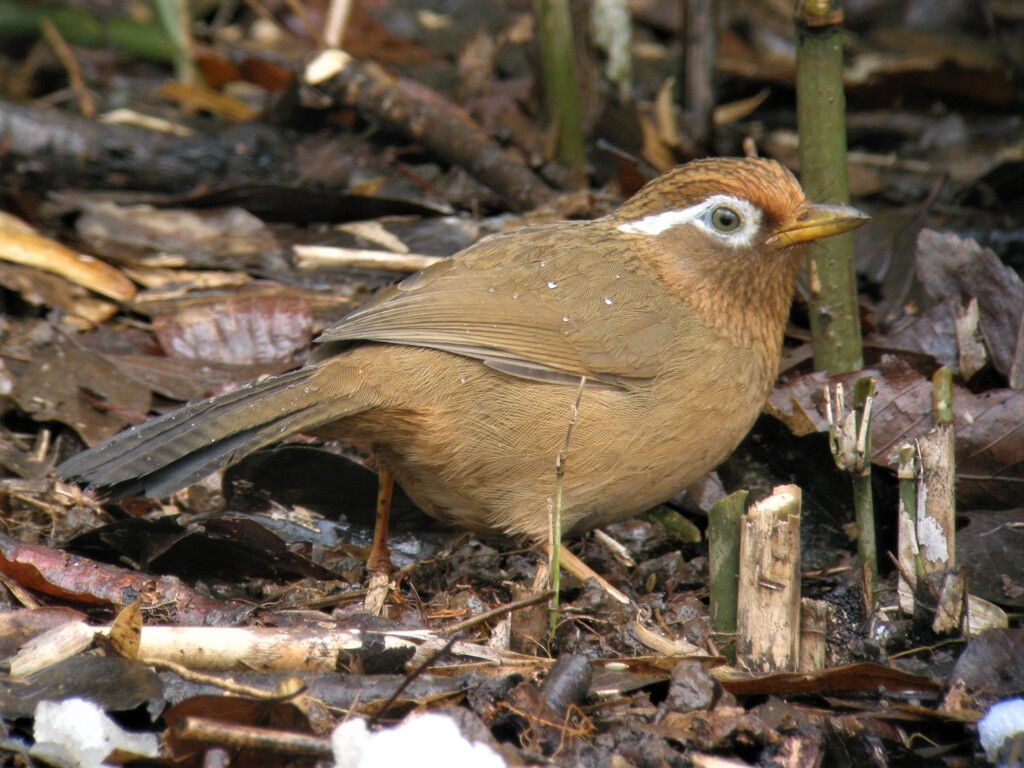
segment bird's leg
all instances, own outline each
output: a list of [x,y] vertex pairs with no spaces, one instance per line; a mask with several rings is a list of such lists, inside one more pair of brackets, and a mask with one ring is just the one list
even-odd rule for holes
[[390,553],[387,540],[390,509],[393,495],[394,477],[393,471],[382,463],[378,468],[378,490],[374,534],[367,562],[369,577],[366,596],[364,600],[364,611],[377,617],[383,615],[385,605],[392,586],[389,574],[391,568]]
[[391,568],[390,553],[388,545],[388,531],[390,511],[393,496],[394,474],[390,468],[383,464],[378,467],[378,490],[374,534],[370,552],[367,561],[367,568],[370,573],[380,572],[387,574]]

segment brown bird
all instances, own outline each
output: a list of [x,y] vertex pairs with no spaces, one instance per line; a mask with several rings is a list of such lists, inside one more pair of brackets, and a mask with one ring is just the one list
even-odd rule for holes
[[[792,174],[772,160],[710,159],[682,165],[651,182],[610,215],[596,220],[538,225],[491,237],[397,284],[324,331],[304,368],[191,405],[116,436],[60,465],[58,474],[115,496],[168,494],[261,447],[300,431],[368,443],[416,504],[435,517],[475,531],[546,540],[557,455],[566,438],[572,407],[584,380],[563,483],[563,528],[576,532],[630,516],[670,497],[724,460],[750,429],[773,386],[798,266],[810,241],[846,232],[869,218],[852,207],[811,204]],[[386,545],[379,539],[373,552],[386,563]]]

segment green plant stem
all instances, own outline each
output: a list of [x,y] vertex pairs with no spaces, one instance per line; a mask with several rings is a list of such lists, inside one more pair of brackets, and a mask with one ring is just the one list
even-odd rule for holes
[[556,466],[555,496],[552,512],[550,553],[549,558],[549,584],[551,593],[551,599],[549,605],[549,644],[554,641],[557,625],[560,600],[561,519],[563,498],[564,472],[564,455],[560,452]]
[[95,14],[83,10],[46,6],[9,0],[0,0],[0,39],[32,39],[40,34],[40,23],[43,18],[49,19],[68,43],[88,47],[99,47],[112,45],[127,53],[165,62],[173,61],[173,48],[170,38],[157,23],[141,23],[121,16],[113,15],[100,18]]
[[576,73],[575,46],[568,0],[534,0],[533,6],[537,24],[541,67],[540,76],[544,97],[543,101],[547,119],[557,132],[556,159],[581,180],[586,159],[583,132],[583,125]]
[[554,500],[552,504],[550,553],[549,558],[550,570],[549,581],[552,594],[549,611],[549,642],[553,642],[557,628],[559,603],[561,543],[562,531],[561,523],[565,467],[569,447],[581,400],[587,381],[587,377],[582,377],[572,407],[563,445],[556,458],[556,471]]
[[853,498],[855,509],[857,530],[858,556],[859,561],[866,570],[865,580],[870,592],[874,593],[877,589],[878,579],[878,570],[876,550],[876,542],[870,473],[853,478]]
[[195,67],[190,28],[191,20],[187,3],[183,0],[153,0],[160,21],[171,40],[173,52],[173,59],[178,81],[187,84],[195,84],[199,82],[198,72]]
[[[848,202],[845,115],[841,34],[843,17],[840,0],[800,0],[797,4],[797,96],[801,182],[808,197],[817,202]],[[859,370],[863,365],[852,236],[845,234],[812,244],[809,249],[812,341],[815,368],[833,374]]]
[[738,491],[714,503],[710,510],[708,529],[710,603],[712,624],[720,650],[732,664],[735,660],[735,641],[740,554],[741,519],[746,507],[747,491]]

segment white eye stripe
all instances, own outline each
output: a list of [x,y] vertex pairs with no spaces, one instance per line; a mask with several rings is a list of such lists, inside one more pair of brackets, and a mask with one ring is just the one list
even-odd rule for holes
[[708,200],[684,209],[671,210],[646,216],[638,220],[620,224],[617,228],[624,233],[652,235],[658,235],[669,229],[694,220],[706,211]]
[[[747,200],[728,195],[715,195],[697,204],[685,208],[666,211],[621,224],[617,227],[619,231],[630,234],[659,235],[672,228],[692,222],[707,234],[730,246],[741,247],[750,244],[761,223],[761,211]],[[736,211],[741,217],[741,227],[734,232],[722,233],[709,224],[710,213],[716,208],[723,205],[728,206]]]

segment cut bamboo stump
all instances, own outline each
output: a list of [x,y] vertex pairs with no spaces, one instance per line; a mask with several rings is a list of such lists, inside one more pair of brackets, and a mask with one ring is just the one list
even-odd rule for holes
[[742,519],[737,620],[737,663],[754,672],[796,671],[800,647],[800,517],[801,491],[796,485],[777,486],[772,496],[753,505]]
[[827,625],[831,607],[827,601],[808,598],[802,598],[800,602],[801,612],[798,672],[811,672],[825,669],[827,644]]
[[955,440],[953,421],[953,388],[951,371],[943,366],[933,376],[932,404],[935,426],[914,444],[904,443],[897,448],[899,487],[898,568],[899,572],[898,599],[901,612],[914,616],[915,621],[930,620],[932,632],[941,635],[959,631],[966,636],[974,636],[990,629],[1008,627],[1008,617],[1000,607],[967,592],[968,586],[963,568],[957,570],[955,547]]
[[898,563],[899,573],[897,589],[898,601],[901,610],[904,614],[911,615],[914,609],[917,580],[921,571],[920,556],[917,540],[917,499],[916,488],[917,466],[917,450],[911,443],[903,443],[897,449],[899,493],[898,518]]
[[917,541],[923,570],[925,574],[955,569],[955,482],[954,435],[952,423],[942,423],[937,425],[917,442],[919,461],[919,479],[917,499]]

